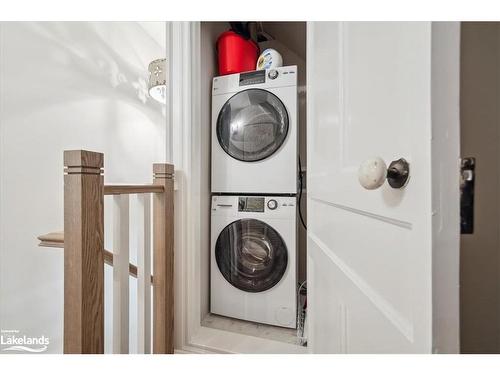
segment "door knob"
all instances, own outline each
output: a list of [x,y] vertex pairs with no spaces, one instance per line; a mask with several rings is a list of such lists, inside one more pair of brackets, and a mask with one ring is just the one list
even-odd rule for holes
[[391,162],[388,169],[384,160],[379,157],[375,157],[366,160],[361,164],[358,173],[358,179],[360,183],[365,189],[372,190],[376,189],[383,185],[386,179],[391,187],[397,189],[403,188],[407,183],[409,179],[409,164],[405,159],[401,158]]

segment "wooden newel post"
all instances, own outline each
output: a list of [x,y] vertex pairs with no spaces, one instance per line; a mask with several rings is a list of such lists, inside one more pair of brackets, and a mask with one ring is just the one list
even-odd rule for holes
[[104,202],[103,189],[103,154],[82,150],[64,151],[64,164],[65,168],[64,181],[64,353],[73,353],[92,354],[104,352],[104,259],[103,206]]
[[172,164],[153,164],[153,171],[154,175],[153,184],[164,185],[164,193],[153,193],[153,353],[157,354],[174,353],[173,337],[174,323],[174,296],[173,292],[174,252],[174,208],[173,204],[174,184],[173,178],[174,168]]

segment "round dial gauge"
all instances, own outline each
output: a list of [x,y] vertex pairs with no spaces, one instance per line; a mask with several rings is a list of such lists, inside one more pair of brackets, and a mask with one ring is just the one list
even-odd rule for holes
[[277,78],[278,76],[278,71],[273,69],[274,70],[270,70],[268,74],[268,77],[273,80]]
[[270,199],[267,203],[267,207],[272,210],[276,209],[278,205],[277,201],[274,199]]

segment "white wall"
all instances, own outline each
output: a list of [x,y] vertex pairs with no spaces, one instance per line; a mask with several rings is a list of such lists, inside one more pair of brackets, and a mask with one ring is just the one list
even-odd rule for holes
[[[147,66],[151,60],[165,55],[165,24],[161,22],[151,23],[119,22],[93,23],[27,23],[0,23],[0,315],[0,329],[19,329],[22,334],[38,336],[43,334],[51,339],[48,353],[62,352],[63,319],[63,253],[61,249],[37,248],[37,235],[63,228],[63,171],[62,154],[65,149],[88,149],[105,153],[105,183],[145,183],[152,180],[151,166],[153,162],[166,161],[166,127],[165,108],[147,97]],[[107,322],[107,334],[111,325]]]

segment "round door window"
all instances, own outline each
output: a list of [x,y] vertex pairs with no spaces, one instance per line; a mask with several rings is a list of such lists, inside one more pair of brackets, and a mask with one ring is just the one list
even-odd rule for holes
[[279,149],[284,142],[288,133],[289,123],[288,114],[284,105],[276,95],[261,89],[249,89],[233,95],[224,105],[219,114],[217,122],[217,135],[219,143],[226,153],[238,160],[248,162],[257,161],[267,158]]
[[249,292],[260,292],[270,289],[280,281],[286,271],[288,260],[287,248],[284,241],[277,231],[267,224],[261,221],[253,219],[241,219],[230,224],[222,230],[217,240],[215,250],[216,261],[219,269],[226,280],[238,289]]

